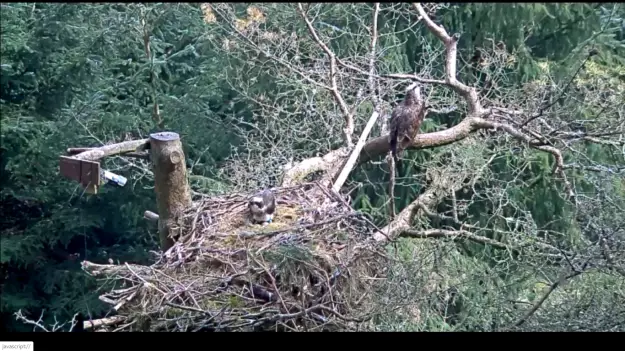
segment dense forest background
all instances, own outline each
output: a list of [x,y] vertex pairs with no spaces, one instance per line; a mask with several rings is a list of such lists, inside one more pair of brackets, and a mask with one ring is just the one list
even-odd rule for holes
[[[309,89],[288,87],[270,64],[258,66],[258,54],[230,46],[225,26],[212,26],[224,18],[200,3],[102,4],[2,3],[1,10],[0,104],[1,108],[1,228],[2,324],[9,332],[33,329],[15,319],[16,310],[35,319],[43,312],[45,321],[70,319],[76,311],[97,319],[108,311],[98,299],[101,283],[81,272],[80,261],[149,263],[159,246],[155,228],[141,218],[144,210],[156,210],[152,177],[142,162],[116,157],[105,161],[105,167],[130,179],[125,188],[104,187],[98,195],[84,195],[82,187],[59,176],[57,159],[69,147],[87,147],[141,138],[154,131],[169,130],[181,133],[193,191],[215,194],[279,184],[280,164],[327,152],[341,143],[340,118],[335,125],[320,117],[317,128],[300,122],[303,104],[310,115],[333,104],[331,96],[319,93],[311,101]],[[508,88],[550,77],[556,84],[589,85],[608,94],[602,97],[622,120],[625,85],[625,7],[620,4],[492,4],[464,3],[441,6],[433,18],[451,33],[459,33],[459,60],[467,65],[459,74],[470,85],[485,85],[494,73],[478,72],[469,64],[494,47],[515,57],[496,68]],[[502,182],[511,177],[508,167],[520,167],[519,152],[532,161],[524,171],[525,185],[506,188],[508,195],[528,217],[552,230],[578,234],[582,229],[571,229],[575,210],[560,198],[552,173],[552,163],[547,156],[514,149],[489,165],[492,178]],[[420,72],[419,62],[432,53],[415,25],[416,16],[408,5],[381,4],[381,22],[387,31],[380,44],[385,49],[380,60],[387,72]],[[587,314],[578,315],[580,329],[625,326],[625,287],[622,274],[584,280],[577,292],[595,288],[588,299],[581,302]],[[501,312],[484,292],[484,280],[475,279],[475,284],[461,289],[482,304],[464,310],[459,324],[427,317],[416,327],[397,314],[378,319],[380,329],[421,330],[491,330],[494,317]],[[582,172],[571,175],[578,187],[590,194],[596,181],[611,185],[603,188],[621,209],[625,200],[625,150],[622,145],[588,145],[584,150],[586,159],[613,166],[599,170],[611,178],[590,178]],[[372,4],[321,5],[325,16],[314,23],[319,32],[338,37],[334,49],[342,56],[359,50],[359,36],[339,35],[350,30],[359,17],[370,17]],[[356,209],[368,212],[380,223],[386,214],[386,173],[380,167],[366,167],[353,174],[348,184]],[[235,14],[251,23],[260,16],[276,32],[304,33],[306,24],[292,19],[289,4],[261,4],[261,14],[250,10],[251,4],[232,5]],[[423,165],[437,157],[436,149],[410,152],[404,177],[399,178],[395,195],[399,211],[421,191],[420,183],[426,177]],[[520,283],[520,277],[495,272],[503,258],[494,253],[489,257],[470,255],[479,273],[499,275],[491,289]],[[422,128],[425,133],[456,125],[461,115],[452,113],[428,119]],[[557,102],[579,116],[597,116],[598,106],[568,101],[562,94]],[[475,221],[488,222],[489,204],[478,201],[468,209]],[[284,108],[278,119],[263,118],[263,104],[259,96]],[[596,209],[595,216],[616,221],[625,215],[607,207]],[[303,139],[317,141],[307,143],[276,133],[290,124]],[[384,95],[389,109],[404,96],[399,88]],[[356,119],[360,131],[369,114],[363,112]],[[491,92],[490,99],[506,99],[505,92]],[[546,329],[563,327],[547,323],[548,314],[541,320]],[[266,137],[281,148],[266,149]],[[300,60],[285,49],[284,56],[293,61]],[[614,223],[615,232],[623,233],[622,223]],[[615,123],[611,131],[622,131],[622,124]],[[465,254],[476,248],[463,247]]]

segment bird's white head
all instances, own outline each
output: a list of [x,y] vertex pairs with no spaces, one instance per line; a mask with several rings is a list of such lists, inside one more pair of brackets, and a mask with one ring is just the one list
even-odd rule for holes
[[409,92],[413,92],[413,91],[417,94],[421,93],[420,92],[420,86],[418,82],[415,82],[413,83],[407,87],[406,91]]
[[252,198],[249,203],[249,206],[255,210],[258,209],[262,209],[264,206],[264,201],[262,197],[256,196]]

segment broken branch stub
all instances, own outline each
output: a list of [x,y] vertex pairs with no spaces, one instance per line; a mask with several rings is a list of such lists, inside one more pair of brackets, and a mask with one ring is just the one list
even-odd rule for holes
[[172,237],[171,228],[176,222],[178,218],[192,203],[190,190],[187,178],[185,157],[179,135],[172,132],[161,132],[150,135],[151,154],[155,183],[155,189],[159,218],[158,224],[161,247],[162,251],[166,251],[175,244]]

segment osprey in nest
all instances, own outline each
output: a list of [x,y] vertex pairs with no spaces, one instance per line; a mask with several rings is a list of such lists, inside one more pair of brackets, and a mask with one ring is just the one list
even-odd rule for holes
[[275,196],[272,191],[267,189],[258,193],[252,197],[248,203],[248,207],[250,212],[252,223],[263,224],[271,223],[273,219],[276,207],[276,201]]
[[413,142],[425,117],[428,106],[426,106],[421,96],[420,88],[417,83],[413,83],[407,89],[405,98],[392,112],[390,120],[390,132],[389,137],[390,149],[398,171],[401,172],[399,160],[399,156],[402,151]]

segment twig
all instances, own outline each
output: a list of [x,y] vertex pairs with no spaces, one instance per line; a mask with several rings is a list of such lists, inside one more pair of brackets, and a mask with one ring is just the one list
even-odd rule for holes
[[573,278],[581,274],[583,271],[576,271],[567,276],[563,279],[560,279],[552,284],[546,293],[542,297],[526,314],[526,315],[521,318],[510,327],[506,328],[506,330],[510,330],[514,327],[518,327],[524,324],[542,305],[556,289],[560,286],[562,282]]
[[26,324],[33,325],[33,330],[34,332],[35,328],[39,328],[45,332],[51,332],[42,324],[43,316],[46,310],[42,310],[41,314],[38,320],[36,321],[31,320],[25,317],[21,312],[21,310],[19,310],[14,314],[16,318],[16,319],[21,321]]
[[255,233],[249,236],[273,236],[282,233],[286,232],[312,228],[315,227],[335,222],[344,218],[361,215],[357,212],[350,213],[334,217],[327,220],[307,224],[303,225],[295,226],[284,229],[269,232],[259,233]]
[[392,221],[396,217],[396,213],[394,193],[396,174],[396,168],[395,161],[390,152],[387,158],[388,162],[390,176],[389,181],[389,216]]

